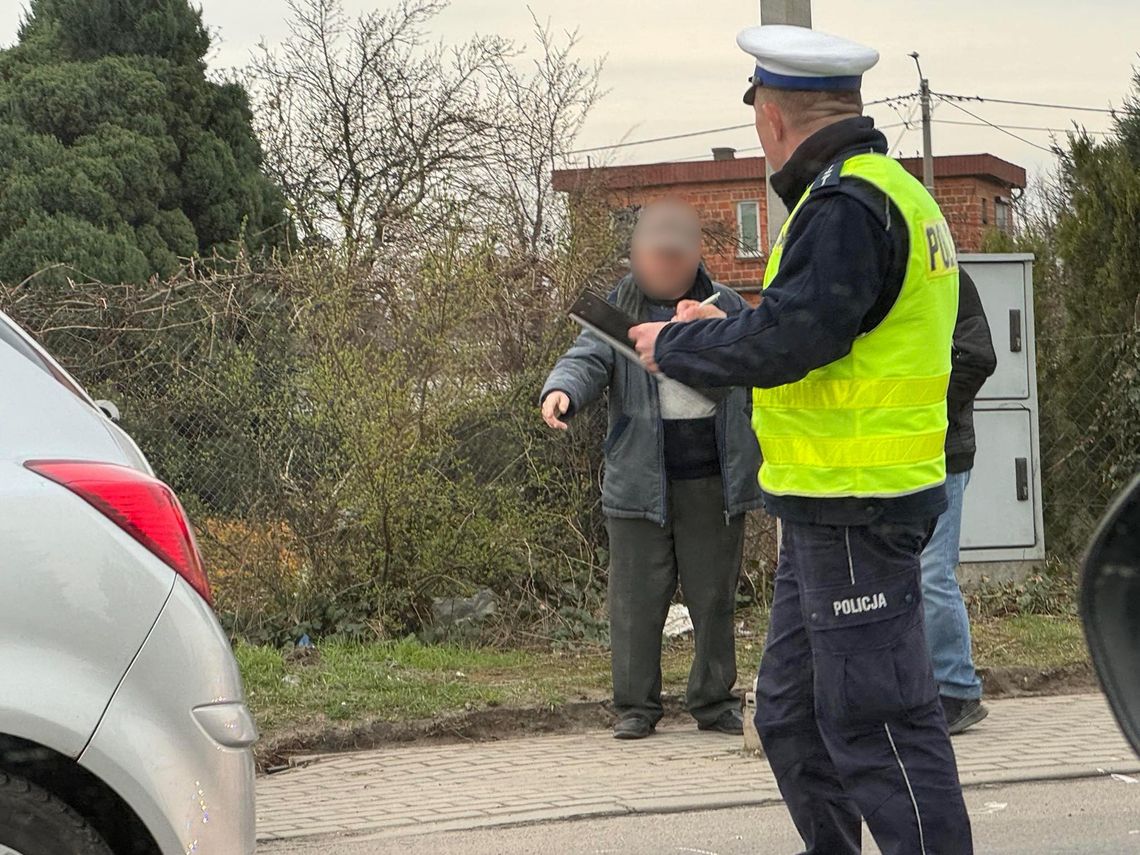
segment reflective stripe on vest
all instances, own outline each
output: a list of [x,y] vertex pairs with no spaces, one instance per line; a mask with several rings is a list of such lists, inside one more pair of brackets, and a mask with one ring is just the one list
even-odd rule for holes
[[[808,374],[803,380],[774,389],[754,389],[753,425],[764,453],[759,482],[768,494],[814,497],[889,497],[916,493],[945,481],[946,393],[951,365],[951,345],[958,304],[958,271],[956,254],[947,223],[929,192],[894,159],[878,154],[862,154],[845,160],[840,174],[865,180],[891,198],[904,220],[894,226],[908,228],[910,252],[904,282],[894,306],[879,326],[856,339],[849,354]],[[766,289],[777,275],[787,230],[812,191],[810,187],[790,214],[771,253],[763,284]]]

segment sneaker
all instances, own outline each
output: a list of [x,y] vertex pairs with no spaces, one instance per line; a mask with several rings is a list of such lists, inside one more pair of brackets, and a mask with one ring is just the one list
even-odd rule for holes
[[643,739],[654,733],[655,725],[642,715],[633,714],[622,718],[613,726],[613,735],[615,739],[628,740]]
[[740,711],[735,709],[730,709],[723,712],[718,718],[711,722],[698,723],[699,730],[706,731],[714,731],[731,735],[743,735],[743,717]]
[[977,699],[958,699],[940,695],[940,698],[951,736],[961,733],[985,719],[988,715],[988,709]]

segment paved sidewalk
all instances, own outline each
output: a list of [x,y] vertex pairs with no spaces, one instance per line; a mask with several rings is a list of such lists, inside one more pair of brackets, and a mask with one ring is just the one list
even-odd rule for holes
[[[662,812],[762,804],[780,799],[767,762],[740,752],[740,739],[697,732],[695,726],[674,725],[660,729],[655,737],[639,742],[615,742],[607,732],[521,739],[500,742],[396,748],[315,758],[311,764],[261,779],[258,788],[258,832],[263,842],[330,834],[399,835],[597,816]],[[1126,744],[1099,694],[990,701],[991,715],[981,726],[953,740],[964,785],[971,785],[1140,772],[1140,762]]]

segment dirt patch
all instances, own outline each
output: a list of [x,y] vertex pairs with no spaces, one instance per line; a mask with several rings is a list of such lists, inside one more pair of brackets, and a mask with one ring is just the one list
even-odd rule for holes
[[1041,669],[1025,667],[985,668],[978,669],[983,681],[985,697],[990,698],[1012,697],[1030,695],[1060,695],[1099,691],[1099,686],[1091,663],[1084,662],[1050,669]]
[[[304,755],[372,749],[413,742],[433,742],[439,744],[500,740],[546,734],[563,734],[602,730],[612,726],[615,717],[608,699],[573,701],[554,707],[530,708],[491,708],[451,713],[434,718],[397,721],[373,720],[344,723],[328,722],[298,728],[286,734],[266,736],[255,747],[259,770],[272,772],[304,762]],[[686,716],[682,700],[676,697],[664,697],[665,722],[683,720]]]
[[[615,718],[608,700],[594,699],[541,708],[491,708],[457,712],[430,719],[395,721],[381,720],[319,723],[261,739],[256,748],[259,770],[271,772],[304,763],[306,756],[338,752],[364,750],[414,742],[431,742],[439,744],[500,740],[545,734],[567,734],[606,729],[612,725]],[[1098,686],[1090,663],[1080,663],[1053,669],[1039,669],[1018,667],[980,669],[986,698],[1071,694],[1096,691]],[[687,718],[682,699],[674,695],[663,698],[666,722],[684,722]]]

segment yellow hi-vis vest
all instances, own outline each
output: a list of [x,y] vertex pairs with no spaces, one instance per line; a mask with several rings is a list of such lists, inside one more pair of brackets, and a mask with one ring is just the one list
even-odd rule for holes
[[[877,327],[856,339],[849,354],[808,374],[804,379],[775,388],[753,390],[753,425],[763,453],[759,484],[769,494],[811,497],[892,497],[916,493],[946,481],[944,446],[947,427],[946,395],[951,366],[951,350],[958,303],[958,270],[955,247],[945,219],[933,197],[897,161],[880,154],[858,154],[844,161],[839,175],[860,178],[881,190],[897,207],[908,230],[910,253],[905,277],[895,305]],[[814,188],[809,187],[789,216],[770,255],[763,284],[766,289],[778,274],[786,232]]]

